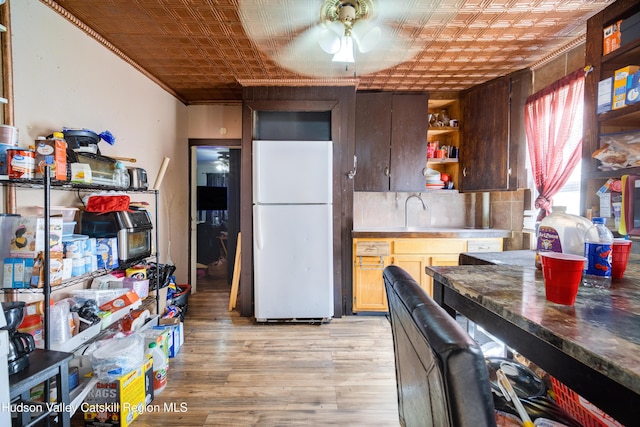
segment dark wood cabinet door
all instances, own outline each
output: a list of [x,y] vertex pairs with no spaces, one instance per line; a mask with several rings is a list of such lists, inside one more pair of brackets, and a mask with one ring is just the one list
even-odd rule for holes
[[460,96],[463,110],[463,120],[461,124],[462,139],[460,153],[460,163],[461,173],[459,187],[460,191],[482,191],[509,190],[510,144],[509,134],[510,82],[510,77],[502,77],[465,92]]
[[391,131],[392,92],[364,92],[356,94],[355,134],[356,138],[355,150],[358,166],[354,182],[354,191],[389,191],[389,166]]
[[394,94],[392,104],[392,126],[390,168],[390,191],[420,192],[425,191],[425,178],[423,172],[426,166],[426,148],[428,125],[428,96],[424,94]]

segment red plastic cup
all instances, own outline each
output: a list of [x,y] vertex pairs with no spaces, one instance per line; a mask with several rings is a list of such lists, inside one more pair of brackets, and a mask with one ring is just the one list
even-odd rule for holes
[[618,239],[614,239],[612,254],[612,278],[620,279],[623,278],[627,265],[629,256],[631,249],[632,243],[630,240]]
[[565,305],[573,305],[575,301],[581,281],[586,258],[584,257],[571,254],[552,252],[540,252],[545,287],[546,299],[552,302]]

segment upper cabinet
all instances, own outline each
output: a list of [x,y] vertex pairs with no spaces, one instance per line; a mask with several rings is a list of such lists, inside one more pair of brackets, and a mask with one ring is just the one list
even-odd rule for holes
[[404,191],[408,192],[425,191],[426,139],[428,124],[428,98],[426,94],[379,92],[357,92],[356,97],[356,142],[355,149],[358,165],[354,183],[354,191]]
[[464,92],[461,94],[462,116],[460,127],[461,133],[459,190],[467,192],[480,191],[497,191],[514,190],[526,184],[526,145],[524,129],[524,103],[531,89],[531,72],[526,70],[493,80]]
[[640,3],[636,0],[618,0],[588,20],[586,42],[586,64],[593,67],[591,72],[587,73],[585,81],[583,149],[582,180],[583,184],[581,188],[583,215],[587,214],[588,209],[599,210],[599,199],[596,192],[609,178],[618,178],[625,174],[640,175],[640,167],[636,167],[605,171],[598,170],[599,161],[592,158],[592,153],[600,147],[600,135],[621,132],[640,131],[640,102],[598,114],[597,110],[598,86],[600,81],[613,77],[615,70],[628,66],[640,66],[640,36],[634,36],[633,28],[623,29],[621,46],[604,55],[604,28],[622,21],[633,22],[632,16],[640,12]]

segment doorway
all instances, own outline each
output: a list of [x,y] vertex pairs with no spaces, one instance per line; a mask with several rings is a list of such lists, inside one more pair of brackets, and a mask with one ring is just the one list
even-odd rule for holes
[[233,271],[238,232],[240,231],[240,212],[239,208],[240,188],[240,157],[239,140],[190,140],[191,172],[191,239],[190,243],[191,275],[196,290],[200,281],[203,285],[213,280],[230,284],[233,277]]

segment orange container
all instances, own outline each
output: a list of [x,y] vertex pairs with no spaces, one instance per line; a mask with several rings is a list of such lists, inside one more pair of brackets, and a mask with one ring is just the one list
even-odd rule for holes
[[28,333],[32,335],[37,346],[43,343],[43,326],[41,316],[36,314],[25,316],[22,322],[18,327],[18,332]]
[[134,303],[140,299],[139,295],[135,291],[130,291],[125,294],[102,305],[99,308],[104,311],[108,311],[113,312],[117,311]]
[[53,164],[51,167],[51,177],[57,180],[66,181],[67,179],[67,170],[66,155],[67,143],[62,139],[44,139],[40,140],[36,140],[35,149],[35,156],[36,178],[43,178],[44,168],[47,156],[53,156]]
[[555,378],[550,376],[552,387],[555,397],[556,403],[583,425],[586,427],[625,427],[614,419]]

